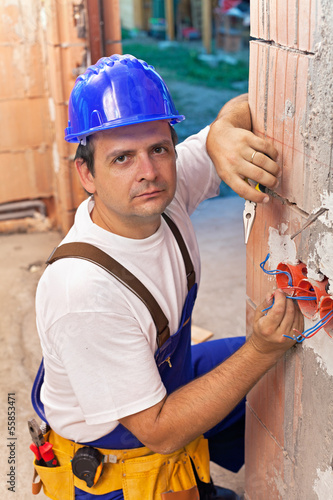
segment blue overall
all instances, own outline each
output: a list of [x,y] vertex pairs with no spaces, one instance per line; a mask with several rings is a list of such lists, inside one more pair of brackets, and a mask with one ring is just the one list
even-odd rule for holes
[[[245,341],[245,337],[226,338],[191,346],[191,316],[197,293],[197,285],[195,282],[189,291],[183,309],[178,331],[169,337],[167,341],[155,352],[155,360],[162,380],[168,394],[197,377],[206,373],[222,362],[237,350]],[[245,401],[243,399],[228,416],[212,429],[208,431],[205,435],[209,442],[210,457],[212,461],[234,472],[238,471],[244,462]],[[106,449],[130,449],[144,446],[134,435],[123,426],[119,424],[112,432],[94,441],[84,444]],[[40,391],[44,377],[44,369],[42,361],[32,389],[32,403],[37,414],[46,422],[44,406],[40,399]],[[75,488],[75,498],[82,500],[123,500],[122,489],[102,495],[94,495]]]

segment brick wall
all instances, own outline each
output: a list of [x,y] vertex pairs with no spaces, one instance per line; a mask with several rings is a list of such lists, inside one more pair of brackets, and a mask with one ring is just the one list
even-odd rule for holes
[[[328,292],[333,293],[333,216],[332,169],[333,93],[332,79],[333,57],[333,3],[327,0],[251,0],[251,31],[249,97],[255,133],[271,139],[279,152],[279,162],[283,170],[280,184],[267,206],[258,206],[256,218],[247,248],[247,326],[250,333],[254,308],[262,301],[266,293],[276,286],[275,279],[264,274],[259,265],[270,251],[267,268],[275,269],[279,262],[303,262],[307,267],[309,276],[314,279],[329,278],[330,288]],[[332,395],[333,369],[333,340],[321,329],[315,336],[290,350],[282,361],[264,377],[248,396],[246,442],[246,496],[247,500],[304,499],[308,500],[332,498],[333,484],[333,399]],[[289,237],[302,226],[310,214],[315,212],[321,207],[327,207],[328,211],[292,241]],[[318,320],[318,316],[306,322],[306,329]]]
[[[108,55],[121,51],[121,38],[119,8],[118,0],[104,0],[103,5],[103,31],[100,24],[98,0],[88,0],[84,3],[78,0],[13,0],[9,2],[1,2],[0,10],[0,173],[2,181],[0,185],[0,204],[25,200],[41,200],[45,203],[48,217],[55,226],[66,232],[72,224],[76,208],[86,196],[78,180],[72,161],[76,146],[64,141],[64,130],[67,125],[67,114],[68,100],[76,78],[92,61],[92,48],[90,44],[96,41],[96,59],[102,56],[102,49]],[[0,231],[23,230],[26,226],[22,221],[9,223],[5,220],[0,226]],[[92,16],[88,17],[87,2],[92,10]]]
[[56,204],[56,217],[58,225],[66,233],[72,224],[74,213],[78,205],[86,196],[79,184],[72,160],[76,150],[76,145],[67,143],[64,139],[64,130],[67,125],[68,107],[68,100],[77,76],[85,69],[89,55],[89,50],[87,38],[87,32],[79,33],[75,25],[73,6],[75,2],[59,2],[55,0],[50,0],[42,10],[45,21],[45,48],[47,56],[47,82],[49,90],[49,101],[52,111],[51,120],[53,128],[52,157],[52,166],[54,182],[54,188],[53,192]]
[[0,174],[2,181],[0,185],[0,203],[22,199],[31,199],[38,196],[49,197],[52,193],[52,173],[42,171],[42,165],[50,163],[52,156],[52,128],[48,119],[49,115],[47,87],[45,81],[45,57],[39,19],[39,11],[35,2],[31,0],[26,2],[26,7],[29,12],[29,17],[22,17],[20,10],[19,2],[1,2],[0,9],[0,113],[1,118],[0,149]]

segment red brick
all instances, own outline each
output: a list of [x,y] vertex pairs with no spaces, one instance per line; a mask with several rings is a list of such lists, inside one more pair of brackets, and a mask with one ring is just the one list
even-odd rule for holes
[[266,0],[261,1],[263,2],[259,2],[258,15],[258,38],[263,39],[267,39],[267,11]]
[[38,97],[46,94],[44,75],[44,70],[41,47],[39,44],[32,44],[28,45],[19,44],[15,45],[1,46],[0,79],[0,93],[1,99],[5,99],[29,97]]
[[80,69],[83,62],[83,58],[85,51],[83,46],[78,45],[66,48],[61,48],[60,58],[61,62],[62,76],[62,85],[64,92],[64,97],[66,103],[70,96],[70,94],[74,86],[77,76],[84,71]]
[[76,71],[82,62],[83,50],[82,46],[64,48],[51,46],[48,46],[49,72],[49,82],[51,93],[56,104],[61,104],[68,101],[71,92],[74,86],[77,76]]
[[[288,0],[288,10],[284,14],[287,21],[288,28],[287,37],[287,43],[288,47],[295,48],[299,48],[299,32],[303,25],[304,21],[303,18],[301,21],[299,14],[299,0],[294,0],[292,1]],[[282,20],[281,17],[279,20],[281,25]]]
[[[268,40],[273,40],[274,42],[277,38],[277,11],[279,0],[270,0],[269,11],[269,23],[268,36]],[[251,7],[252,9],[252,4]]]
[[48,30],[47,35],[48,43],[53,45],[66,44],[72,44],[83,41],[83,39],[79,39],[77,35],[77,31],[73,14],[73,2],[69,2],[64,0],[53,2],[48,2],[45,8],[45,10],[47,17]]
[[284,484],[284,470],[291,466],[289,459],[284,454],[283,450],[249,408],[246,414],[246,427],[245,460],[246,465],[245,474],[245,497],[249,500],[269,500],[282,500],[283,498],[280,493],[281,484]]
[[[303,430],[304,420],[303,403],[302,398],[303,394],[304,376],[304,350],[299,346],[290,349],[285,356],[284,383],[285,388],[284,391],[284,416],[280,423],[281,428],[283,428],[284,442],[283,448],[286,456],[288,456],[291,461],[287,471],[287,477],[292,478],[295,472],[293,465],[298,462],[299,456],[299,443],[300,434]],[[269,433],[276,439],[275,434],[269,430]],[[291,494],[290,498],[294,498]]]
[[283,174],[280,185],[276,190],[280,195],[298,204],[300,208],[304,209],[303,191],[305,154],[304,133],[306,129],[307,95],[307,79],[310,57],[258,42],[251,42],[249,90],[250,94],[249,101],[252,115],[253,129],[256,134],[272,140],[279,154],[278,163],[283,168]]
[[284,372],[285,364],[283,358],[277,365],[270,370],[256,385],[250,392],[247,397],[247,401],[249,406],[263,425],[268,429],[271,434],[282,448],[284,445],[284,428],[283,428],[285,405],[285,394],[284,385],[285,379]]
[[47,44],[53,45],[57,45],[61,42],[60,38],[58,24],[59,22],[57,13],[58,3],[60,2],[55,2],[48,2],[43,6],[45,7],[44,11],[46,19],[47,28],[46,33]]
[[267,85],[266,96],[267,94],[266,105],[266,116],[265,133],[265,137],[270,139],[274,145],[275,129],[275,107],[276,83],[276,66],[277,50],[274,46],[270,46],[266,49],[267,53],[266,57],[268,61],[267,64],[267,74],[266,79]]
[[299,34],[298,47],[300,50],[313,52],[315,50],[316,36],[320,32],[321,24],[325,22],[325,21],[322,15],[322,7],[321,2],[315,2],[312,0],[303,0],[299,3],[298,32]]
[[288,24],[289,4],[288,0],[278,0],[276,6],[276,32],[277,36],[274,41],[280,44],[280,45],[287,46],[288,42]]
[[77,148],[78,144],[74,143],[69,143],[65,141],[65,128],[67,127],[68,119],[68,106],[65,104],[56,104],[54,108],[55,114],[55,138],[60,156],[64,158],[68,158],[74,156]]
[[4,153],[0,155],[0,174],[2,181],[0,185],[0,203],[4,203],[24,199],[31,199],[47,197],[53,195],[53,181],[52,154],[50,148],[40,151],[31,149],[14,154],[10,153]]
[[267,62],[268,57],[266,44],[259,42],[251,42],[251,44],[249,78],[249,87],[250,97],[249,102],[251,111],[252,127],[255,134],[263,136],[265,135],[265,116],[266,94],[266,83],[262,76],[266,74]]
[[286,60],[286,51],[277,48],[271,52],[275,54],[275,63],[274,67],[275,75],[274,110],[272,110],[274,118],[273,117],[274,129],[274,144],[279,153],[278,162],[281,167],[283,166],[283,115],[285,104],[284,92],[285,88],[284,84],[285,82]]
[[[250,15],[250,33],[251,37],[255,38],[259,38],[259,12],[260,2],[252,0],[251,4]],[[252,41],[251,44],[253,43]]]
[[322,15],[320,2],[309,0],[251,0],[251,36],[267,40],[272,40],[282,46],[298,49],[303,51],[312,52],[315,50],[316,36],[320,32],[321,24],[326,22],[325,16]]
[[25,95],[24,86],[22,85],[21,74],[19,78],[16,65],[13,64],[14,57],[13,54],[19,52],[24,48],[19,46],[2,46],[1,49],[0,74],[0,93],[1,99],[7,99],[15,97],[18,98],[23,98]]
[[249,104],[251,111],[251,115],[254,115],[256,111],[257,91],[258,64],[259,50],[259,42],[255,41],[251,41],[249,45],[250,49],[249,60]]
[[298,32],[298,49],[308,51],[312,44],[311,40],[312,36],[311,31],[311,23],[310,19],[311,13],[311,3],[314,3],[310,0],[302,0],[302,2],[299,2],[299,13],[297,26]]
[[247,299],[246,304],[246,336],[248,337],[252,334],[253,328],[253,324],[256,307],[256,303],[255,305],[250,299]]
[[307,126],[306,122],[307,104],[308,95],[307,84],[309,65],[309,57],[304,55],[299,55],[298,59],[297,74],[297,82],[295,100],[294,133],[294,136],[293,151],[294,149],[292,170],[293,174],[292,179],[292,185],[290,188],[293,192],[293,199],[297,201],[299,208],[304,209],[305,207],[304,198],[305,194],[304,191],[305,154],[306,156],[304,136]]
[[[294,145],[294,126],[296,87],[298,82],[297,73],[297,67],[298,55],[292,52],[283,50],[282,54],[284,58],[285,67],[284,78],[281,82],[277,82],[277,86],[281,85],[281,91],[284,95],[283,109],[276,110],[281,121],[281,126],[283,133],[282,151],[283,163],[281,183],[278,190],[282,196],[293,202],[295,202],[293,188],[293,175],[294,165],[293,161]],[[303,176],[303,172],[301,169],[301,178],[297,180],[302,182]]]
[[49,118],[48,102],[46,98],[37,98],[35,99],[24,99],[18,100],[0,101],[0,114],[2,121],[2,125],[0,137],[0,151],[19,150],[26,148],[34,148],[38,147],[42,144],[46,145],[50,144],[52,140],[50,119]]
[[4,5],[1,2],[0,7],[0,44],[12,44],[18,43],[22,41],[22,20],[20,17],[20,11],[18,5]]
[[60,103],[60,104],[65,101],[64,92],[62,85],[62,80],[61,73],[62,69],[61,62],[61,51],[60,47],[55,47],[51,45],[47,45],[48,69],[48,81],[50,90],[50,94],[54,100],[55,104]]

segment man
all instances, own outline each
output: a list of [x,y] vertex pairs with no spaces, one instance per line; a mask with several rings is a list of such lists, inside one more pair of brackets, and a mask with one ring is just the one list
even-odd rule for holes
[[[185,119],[176,110],[164,82],[153,68],[130,55],[102,59],[77,79],[69,104],[69,122],[65,140],[79,142],[75,163],[82,185],[92,196],[78,207],[74,225],[54,255],[39,284],[36,297],[37,323],[44,355],[45,377],[41,371],[33,391],[36,410],[52,429],[47,438],[52,444],[61,466],[52,470],[37,466],[46,495],[64,500],[75,498],[83,499],[175,499],[233,498],[230,491],[219,494],[210,486],[208,442],[212,460],[235,471],[243,465],[244,395],[294,342],[282,335],[301,328],[302,320],[297,308],[280,290],[274,293],[274,305],[267,313],[261,311],[273,303],[271,296],[257,309],[252,336],[244,344],[244,338],[225,339],[190,348],[191,314],[195,299],[200,270],[198,248],[189,216],[202,200],[217,195],[221,177],[242,195],[264,202],[265,195],[253,191],[243,179],[248,177],[273,188],[279,170],[275,161],[276,151],[269,143],[253,135],[247,102],[243,97],[230,102],[221,111],[213,124],[175,148],[173,124]],[[79,460],[94,466],[92,484],[80,473]],[[106,456],[101,477],[97,465],[101,455]],[[254,151],[258,152],[255,166],[251,162]],[[40,398],[39,387],[43,381]]]

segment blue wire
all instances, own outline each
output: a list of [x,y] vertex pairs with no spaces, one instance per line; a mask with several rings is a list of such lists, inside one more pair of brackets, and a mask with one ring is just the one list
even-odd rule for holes
[[285,335],[283,335],[283,336],[292,340],[296,340],[299,343],[303,342],[308,336],[315,332],[315,330],[319,330],[325,323],[329,316],[331,315],[331,319],[333,319],[333,311],[331,311],[328,313],[312,327],[308,329],[303,332],[302,333],[303,336],[299,335],[297,338],[296,336],[292,337]]
[[266,274],[270,275],[285,274],[288,278],[288,286],[292,286],[292,277],[290,273],[286,271],[276,270],[267,270],[265,269],[265,265],[268,260],[270,256],[270,253],[268,253],[264,261],[260,263],[260,267]]
[[307,296],[291,296],[287,295],[287,298],[295,300],[302,300],[309,301],[316,300],[316,297],[315,296],[311,297]]
[[[331,315],[333,320],[333,311],[330,311],[319,321],[312,327],[302,332],[302,335],[295,336],[291,337],[284,334],[283,336],[292,340],[296,340],[296,342],[300,343],[304,341],[308,336],[315,332],[315,330],[319,330],[325,324],[325,320]],[[288,279],[288,286],[292,287],[292,276],[287,271],[273,270],[270,271],[265,269],[265,265],[268,260],[270,256],[270,253],[268,253],[264,261],[260,263],[260,267],[266,274],[271,275],[283,274],[287,275]],[[287,298],[295,300],[302,300],[309,301],[316,300],[316,297],[303,296],[299,297],[291,296],[287,295]],[[273,296],[273,301],[272,305],[262,310],[262,312],[266,312],[273,307],[275,298]]]

